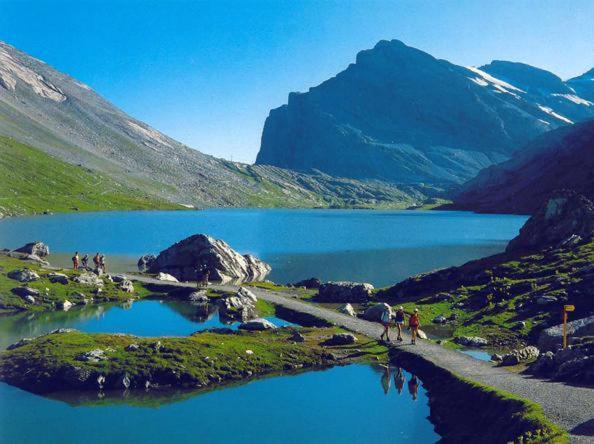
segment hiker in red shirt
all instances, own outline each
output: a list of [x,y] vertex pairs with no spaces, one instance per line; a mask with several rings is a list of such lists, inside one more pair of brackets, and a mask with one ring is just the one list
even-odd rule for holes
[[74,270],[78,270],[79,264],[79,256],[78,252],[75,252],[75,255],[72,257],[73,267]]
[[409,327],[411,331],[411,344],[416,344],[416,339],[418,334],[418,330],[420,326],[420,320],[419,316],[418,309],[415,308],[413,313],[414,314],[410,315],[409,322]]

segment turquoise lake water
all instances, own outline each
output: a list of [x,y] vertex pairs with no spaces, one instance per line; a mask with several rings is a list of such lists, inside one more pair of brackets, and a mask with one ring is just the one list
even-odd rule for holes
[[[423,388],[411,383],[412,375],[404,372],[404,380],[394,380],[394,373],[368,365],[354,365],[288,376],[277,376],[210,392],[108,392],[103,399],[96,393],[79,392],[43,397],[4,384],[0,384],[0,443],[130,443],[195,442],[324,443],[399,442],[432,443],[439,439],[428,419],[428,401]],[[174,212],[125,212],[76,214],[8,219],[0,222],[0,247],[14,248],[33,240],[44,240],[52,250],[51,263],[66,265],[72,251],[106,253],[110,267],[125,270],[133,268],[138,255],[157,252],[192,234],[205,233],[220,238],[242,253],[252,253],[273,265],[270,279],[282,283],[315,276],[325,280],[358,280],[385,287],[416,273],[456,264],[502,251],[507,241],[516,235],[526,217],[447,212],[339,210],[210,210]],[[91,332],[120,332],[146,336],[185,335],[201,329],[222,326],[216,312],[206,316],[190,304],[146,299],[128,307],[112,304],[74,308],[68,312],[34,313],[0,318],[0,349],[24,336],[34,336],[59,327],[72,327]],[[284,325],[282,319],[270,318],[278,325]]]
[[156,253],[191,234],[204,233],[224,240],[239,252],[254,254],[272,265],[273,271],[268,278],[280,284],[317,276],[323,280],[349,280],[370,282],[377,286],[388,286],[414,274],[464,262],[503,251],[507,242],[517,234],[527,217],[510,215],[489,215],[464,212],[337,210],[300,210],[217,209],[200,211],[113,212],[24,217],[0,221],[0,247],[15,248],[31,240],[43,240],[59,255],[49,259],[57,264],[69,265],[68,260],[75,250],[92,254],[98,251],[106,253],[111,270],[128,271],[135,268],[135,261],[143,253]]

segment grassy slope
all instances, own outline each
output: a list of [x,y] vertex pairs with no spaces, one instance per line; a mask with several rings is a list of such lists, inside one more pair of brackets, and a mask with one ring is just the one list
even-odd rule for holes
[[108,210],[155,209],[180,209],[180,206],[151,197],[142,191],[124,186],[115,182],[110,178],[87,169],[65,163],[27,145],[16,142],[11,139],[0,136],[0,213],[6,215],[16,215],[40,213],[48,210],[53,212],[85,211]]
[[[148,380],[155,384],[188,387],[203,387],[246,379],[250,377],[299,368],[336,364],[339,358],[349,362],[365,360],[382,356],[386,360],[387,350],[373,341],[368,341],[351,346],[325,348],[320,345],[327,337],[341,330],[334,328],[299,328],[306,339],[304,343],[294,343],[288,339],[295,329],[291,328],[262,332],[239,332],[235,334],[224,334],[204,332],[185,337],[142,338],[129,335],[92,334],[79,332],[53,333],[36,338],[33,342],[0,354],[0,380],[34,391],[51,391],[56,389],[97,388],[96,377],[101,374],[106,377],[105,388],[122,388],[119,379],[123,374],[128,374],[134,387],[144,388],[144,383]],[[107,359],[97,362],[82,361],[78,359],[81,354],[96,349],[104,350]],[[71,377],[74,366],[78,368],[78,375],[86,374],[87,378]],[[138,350],[125,350],[129,344],[138,344]],[[154,344],[159,341],[161,348],[157,351]]]
[[[99,296],[92,294],[92,287],[75,283],[71,281],[67,284],[51,283],[46,276],[52,271],[41,268],[38,264],[31,262],[5,256],[0,254],[0,314],[25,310],[34,311],[52,310],[57,302],[68,300],[73,303],[82,303],[80,296],[76,296],[75,293],[82,293],[88,298],[92,297],[98,301],[106,302],[110,301],[121,302],[126,301],[132,298],[140,299],[156,292],[150,291],[138,282],[134,283],[135,293],[128,293],[119,289],[117,284],[104,280],[103,291]],[[14,269],[28,268],[39,274],[41,279],[24,284],[7,277],[8,273]],[[42,296],[37,299],[36,304],[29,304],[20,297],[13,294],[10,290],[15,287],[24,285],[39,290]],[[69,270],[63,270],[59,272],[72,277],[80,273]]]
[[[452,336],[471,335],[482,336],[502,345],[508,342],[534,340],[536,333],[546,326],[559,323],[563,303],[576,304],[576,311],[571,317],[578,318],[587,315],[594,307],[594,270],[589,270],[594,260],[594,240],[577,246],[558,250],[550,250],[536,254],[516,256],[499,255],[472,262],[462,266],[413,277],[389,289],[378,292],[377,296],[395,305],[403,305],[407,311],[417,306],[420,310],[422,324],[427,325],[438,315],[450,316],[454,312],[458,317],[458,321],[449,324]],[[546,295],[558,297],[560,301],[547,305],[539,305],[534,302],[536,298]],[[455,297],[452,302],[436,302],[434,296],[445,291]],[[456,307],[457,303],[463,303],[464,307]]]

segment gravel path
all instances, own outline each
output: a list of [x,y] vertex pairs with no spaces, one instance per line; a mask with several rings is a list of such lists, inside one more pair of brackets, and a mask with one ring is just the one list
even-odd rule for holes
[[[572,442],[581,443],[594,443],[594,389],[572,386],[557,382],[552,382],[514,373],[495,367],[490,363],[478,360],[457,351],[449,350],[431,342],[419,340],[417,345],[410,345],[409,335],[404,332],[404,342],[400,344],[393,344],[392,347],[405,347],[410,351],[457,375],[512,393],[535,402],[542,406],[545,413],[550,420],[570,431]],[[383,328],[378,324],[345,315],[298,299],[289,292],[276,292],[250,286],[250,290],[262,299],[299,312],[310,314],[352,331],[378,339]],[[239,287],[230,285],[214,285],[210,288],[228,291],[236,291]],[[164,282],[149,278],[135,276],[129,278],[148,283],[164,284]],[[173,286],[196,288],[193,284],[179,283]]]

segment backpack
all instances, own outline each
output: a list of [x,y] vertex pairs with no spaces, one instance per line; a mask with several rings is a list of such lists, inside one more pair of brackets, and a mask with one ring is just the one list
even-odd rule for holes
[[391,319],[390,313],[386,310],[384,311],[383,311],[381,316],[381,320],[383,323],[387,323],[390,322],[390,317]]

